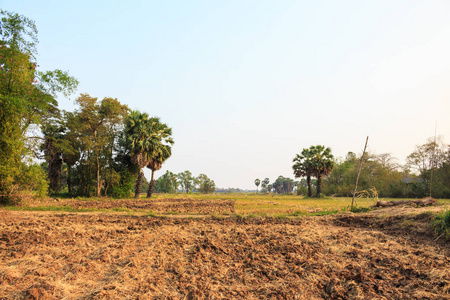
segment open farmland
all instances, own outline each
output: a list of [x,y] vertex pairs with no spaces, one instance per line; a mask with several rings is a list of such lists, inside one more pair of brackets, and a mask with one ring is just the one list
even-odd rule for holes
[[[156,194],[152,198],[128,199],[93,198],[47,198],[39,200],[31,198],[24,198],[20,206],[16,207],[10,207],[10,209],[37,210],[78,211],[97,211],[112,212],[123,211],[133,214],[147,213],[153,215],[183,214],[200,215],[224,215],[237,214],[242,216],[255,215],[276,217],[302,214],[341,213],[349,210],[352,199],[344,197],[314,198],[304,198],[303,196],[289,195],[242,193],[226,194]],[[367,208],[375,204],[374,198],[357,198],[355,204],[360,208]],[[438,199],[438,205],[450,205],[450,199]],[[395,200],[406,200],[404,199],[379,199],[384,201]]]
[[191,218],[153,217],[140,214],[133,215],[107,212],[58,212],[0,211],[0,298],[11,299],[188,299],[208,298],[213,299],[247,298],[256,299],[450,299],[450,245],[445,239],[436,239],[428,225],[435,214],[429,210],[442,210],[444,206],[429,208],[406,208],[381,210],[365,214],[342,214],[316,217],[284,218],[262,217],[244,218],[239,216]]

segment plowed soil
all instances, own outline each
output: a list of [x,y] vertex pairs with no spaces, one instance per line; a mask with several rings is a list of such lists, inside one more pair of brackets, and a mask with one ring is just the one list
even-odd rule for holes
[[158,213],[184,213],[207,214],[223,214],[234,213],[234,201],[229,199],[210,199],[206,200],[186,198],[180,199],[141,199],[137,200],[133,199],[125,199],[101,201],[97,200],[60,199],[52,198],[46,198],[45,200],[38,202],[27,204],[32,207],[37,205],[58,206],[68,206],[77,209],[88,209],[92,208],[99,209],[107,209],[124,208],[135,211],[150,211]]
[[230,217],[222,219],[209,218],[191,219],[158,218],[97,213],[71,214],[60,214],[45,212],[0,212],[0,299],[398,299],[450,299],[450,243],[433,237],[427,225],[433,216],[429,213],[384,216],[373,214],[354,214],[288,219]]

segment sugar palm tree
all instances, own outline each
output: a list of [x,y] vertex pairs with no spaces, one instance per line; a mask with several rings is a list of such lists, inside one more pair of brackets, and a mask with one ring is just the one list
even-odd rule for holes
[[127,147],[130,152],[131,162],[137,166],[139,170],[138,172],[138,176],[135,187],[135,198],[138,200],[142,183],[142,179],[144,175],[142,169],[149,164],[151,157],[150,152],[152,141],[152,134],[149,130],[149,124],[150,120],[148,114],[137,111],[131,111],[130,115],[126,118],[124,131],[125,133]]
[[260,179],[255,179],[255,184],[257,187],[257,194],[258,192],[258,188],[261,182]]
[[306,177],[308,193],[308,197],[312,197],[312,190],[311,177],[314,173],[312,159],[312,154],[310,149],[304,148],[301,153],[296,155],[296,156],[293,160],[294,164],[293,166],[294,174],[296,178],[302,177]]
[[322,186],[322,181],[323,177],[330,174],[334,166],[334,158],[329,147],[325,148],[325,146],[321,145],[312,146],[314,155],[313,156],[313,165],[315,176],[317,179],[317,189],[316,196],[319,197],[321,196]]
[[295,177],[301,177],[306,176],[307,180],[308,192],[308,196],[312,197],[311,176],[318,178],[317,179],[317,189],[316,196],[319,197],[321,196],[322,186],[322,181],[323,177],[330,174],[334,166],[334,158],[331,153],[331,149],[321,145],[311,146],[309,149],[305,148],[302,150],[301,154],[297,154],[293,161],[294,163],[293,167],[294,171]]
[[151,175],[151,179],[149,185],[147,193],[147,198],[151,198],[155,184],[154,176],[154,172],[161,169],[162,165],[171,155],[171,147],[174,143],[171,137],[172,131],[166,124],[160,123],[159,118],[151,118],[151,130],[156,133],[159,139],[155,140],[150,150],[151,154],[150,156],[150,160],[147,166],[152,171]]

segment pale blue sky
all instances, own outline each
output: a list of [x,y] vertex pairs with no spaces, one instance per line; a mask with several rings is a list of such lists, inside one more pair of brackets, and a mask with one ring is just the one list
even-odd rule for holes
[[0,8],[22,14],[35,20],[39,31],[38,62],[42,70],[59,68],[68,71],[80,81],[79,92],[68,99],[59,99],[61,108],[73,110],[75,97],[82,92],[101,99],[107,96],[114,97],[133,108],[158,116],[173,129],[175,143],[172,157],[156,175],[161,176],[167,169],[177,173],[187,169],[197,175],[203,172],[213,179],[218,187],[254,188],[253,179],[269,177],[272,182],[279,175],[293,177],[291,169],[293,157],[303,148],[318,144],[330,146],[336,156],[344,156],[348,151],[361,152],[365,139],[369,135],[369,150],[376,153],[392,153],[401,163],[414,147],[434,135],[435,123],[439,134],[448,142],[450,135],[450,1],[215,1],[41,1],[1,0]]

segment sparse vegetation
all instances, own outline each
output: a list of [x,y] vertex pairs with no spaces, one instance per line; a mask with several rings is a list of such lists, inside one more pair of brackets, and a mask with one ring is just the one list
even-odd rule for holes
[[447,238],[450,238],[450,209],[442,213],[437,215],[431,223],[433,228],[438,235],[443,236]]

